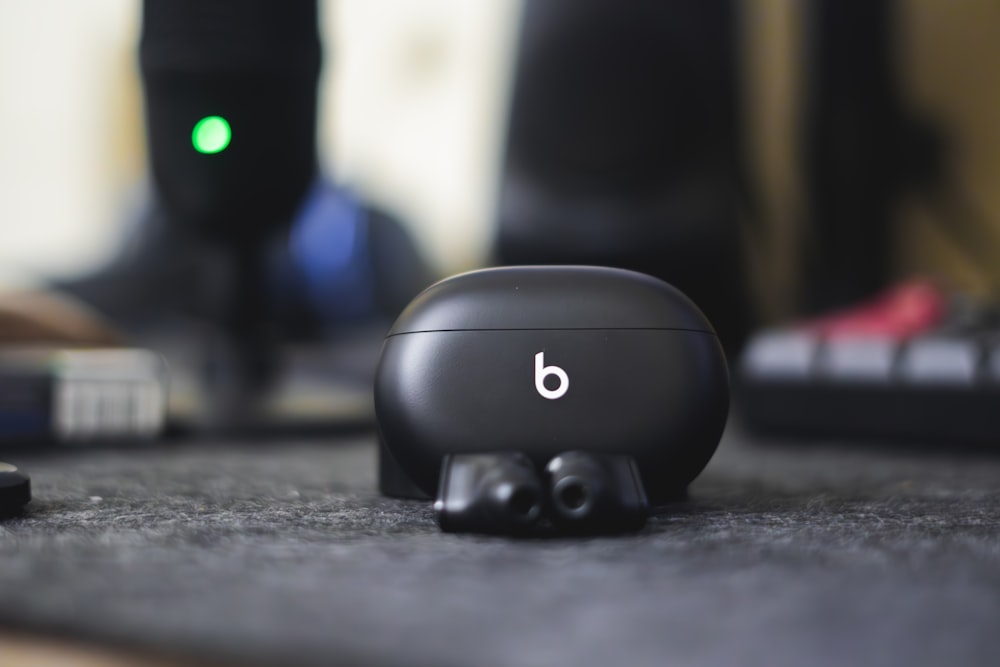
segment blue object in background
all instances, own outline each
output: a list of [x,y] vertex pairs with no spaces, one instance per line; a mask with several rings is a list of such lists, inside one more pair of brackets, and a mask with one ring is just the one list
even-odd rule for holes
[[335,186],[325,179],[318,179],[306,196],[293,221],[287,243],[287,256],[292,266],[278,269],[278,288],[283,300],[300,303],[324,326],[355,323],[372,318],[377,314],[374,277],[369,239],[369,215],[350,191]]

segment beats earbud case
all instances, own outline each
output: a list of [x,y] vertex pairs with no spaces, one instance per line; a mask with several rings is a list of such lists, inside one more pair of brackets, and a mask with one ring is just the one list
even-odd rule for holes
[[522,266],[485,269],[454,276],[427,288],[405,309],[386,336],[375,382],[375,406],[383,451],[424,494],[441,497],[442,462],[453,456],[519,451],[539,470],[567,451],[630,457],[652,503],[677,497],[706,465],[717,447],[729,410],[729,377],[722,349],[710,322],[684,294],[661,280],[628,270],[588,266]]

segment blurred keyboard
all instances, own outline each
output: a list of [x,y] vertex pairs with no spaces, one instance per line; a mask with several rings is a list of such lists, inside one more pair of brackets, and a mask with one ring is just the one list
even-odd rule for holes
[[92,442],[147,442],[160,435],[166,421],[167,373],[162,357],[148,350],[135,348],[56,348],[36,346],[0,346],[0,445],[51,442],[67,444],[84,444]]
[[910,285],[895,289],[876,301],[831,317],[759,333],[751,339],[736,369],[737,403],[748,426],[760,433],[818,437],[893,438],[950,443],[1000,443],[1000,321],[995,310],[950,297],[927,284]]

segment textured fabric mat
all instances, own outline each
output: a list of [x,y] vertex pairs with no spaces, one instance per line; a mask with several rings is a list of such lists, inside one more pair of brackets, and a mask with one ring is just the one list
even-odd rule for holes
[[640,535],[614,538],[529,540],[443,535],[437,531],[429,504],[383,499],[374,491],[374,440],[284,443],[195,443],[142,450],[75,451],[46,456],[6,455],[32,475],[36,499],[24,517],[0,523],[0,625],[236,662],[295,664],[448,666],[787,665],[996,665],[1000,656],[1000,459],[908,453],[770,446],[728,436],[686,503],[660,510]]

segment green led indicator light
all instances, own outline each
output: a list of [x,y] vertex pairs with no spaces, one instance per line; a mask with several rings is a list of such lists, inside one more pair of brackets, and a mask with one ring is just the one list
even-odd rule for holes
[[192,132],[192,142],[195,150],[203,154],[213,154],[221,152],[227,148],[231,140],[232,133],[229,123],[223,118],[219,116],[208,116],[198,121]]

